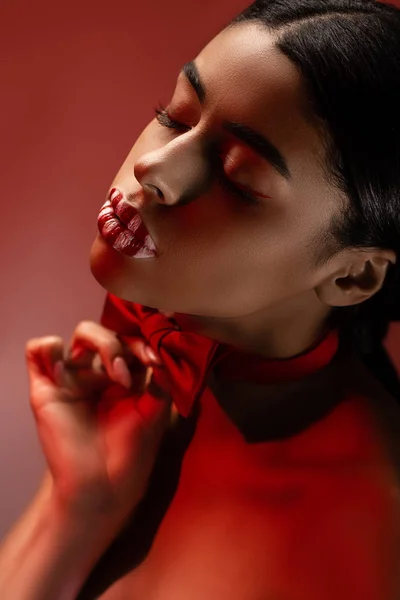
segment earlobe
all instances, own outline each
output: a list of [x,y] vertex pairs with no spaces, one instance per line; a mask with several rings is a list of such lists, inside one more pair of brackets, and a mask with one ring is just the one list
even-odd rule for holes
[[368,299],[378,292],[383,286],[389,265],[396,262],[394,252],[384,251],[375,254],[359,255],[339,270],[333,273],[315,289],[316,294],[320,301],[329,306],[336,307],[342,307],[356,305]]

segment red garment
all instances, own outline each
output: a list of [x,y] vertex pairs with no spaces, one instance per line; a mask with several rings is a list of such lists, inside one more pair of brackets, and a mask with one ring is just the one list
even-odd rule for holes
[[[115,582],[117,597],[156,600],[333,600],[389,600],[399,597],[392,593],[396,571],[396,542],[399,538],[398,471],[395,454],[399,412],[391,412],[377,394],[378,413],[366,396],[344,386],[344,392],[329,399],[330,392],[343,378],[340,371],[327,382],[318,375],[330,370],[340,353],[336,332],[330,332],[314,349],[289,360],[270,361],[248,354],[205,337],[176,329],[173,321],[153,309],[123,301],[108,294],[101,323],[123,336],[143,335],[168,367],[174,401],[182,414],[190,417],[179,422],[192,427],[191,438],[182,445],[173,433],[169,443],[162,448],[145,501],[135,512],[132,522],[102,558],[94,570],[77,600],[92,600]],[[226,403],[204,381],[212,366],[217,368],[218,375],[240,391],[240,380],[260,381],[261,403],[246,395],[237,414],[228,389]]]

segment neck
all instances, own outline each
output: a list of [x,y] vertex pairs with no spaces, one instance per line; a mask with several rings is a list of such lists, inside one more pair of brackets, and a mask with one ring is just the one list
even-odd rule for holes
[[330,312],[329,308],[321,303],[315,298],[311,298],[308,294],[307,297],[283,303],[278,306],[264,308],[248,315],[229,318],[217,318],[205,316],[174,313],[174,318],[182,330],[195,332],[210,338],[220,343],[231,345],[251,354],[256,354],[268,358],[274,358],[278,359],[289,358],[305,351],[315,344],[323,333],[326,326],[326,320]]

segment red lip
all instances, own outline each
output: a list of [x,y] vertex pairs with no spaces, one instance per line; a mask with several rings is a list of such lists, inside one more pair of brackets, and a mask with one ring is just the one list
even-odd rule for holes
[[[133,217],[129,222],[128,226],[123,223],[114,210],[110,200],[108,200],[99,211],[97,222],[98,230],[103,239],[117,251],[127,256],[138,259],[157,257],[158,253],[154,243],[151,237],[147,232],[136,209]],[[127,208],[122,205],[121,210]],[[130,212],[129,216],[133,213]]]
[[[114,187],[109,194],[109,199],[116,215],[119,219],[129,230],[133,232],[140,241],[144,242],[146,236],[150,234],[145,225],[142,217],[137,208],[128,202],[119,191],[118,196],[113,193],[117,191]],[[111,199],[113,195],[115,196]]]

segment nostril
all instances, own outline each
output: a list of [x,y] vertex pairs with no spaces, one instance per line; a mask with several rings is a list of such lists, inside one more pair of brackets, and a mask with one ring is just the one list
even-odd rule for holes
[[158,197],[162,199],[164,198],[164,197],[160,189],[152,184],[146,184],[148,183],[144,184],[144,187],[148,187],[153,194],[157,194]]

